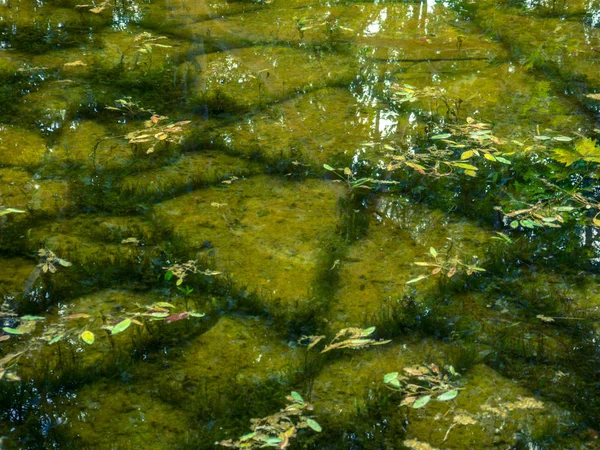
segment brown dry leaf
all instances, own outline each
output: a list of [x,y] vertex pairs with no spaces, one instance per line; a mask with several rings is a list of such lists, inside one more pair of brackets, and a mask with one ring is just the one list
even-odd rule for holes
[[500,409],[487,404],[485,404],[481,406],[482,410],[504,419],[505,418],[507,417],[507,413],[504,411]]
[[408,374],[416,377],[424,375],[429,374],[429,370],[425,367],[419,366],[414,366],[416,367],[411,367],[403,368],[404,371]]
[[83,318],[87,318],[91,317],[87,314],[82,313],[79,313],[70,315],[64,317],[64,319],[70,320]]
[[74,67],[83,66],[87,66],[87,64],[79,60],[73,62],[67,63],[64,64],[64,67]]
[[544,404],[540,401],[533,398],[520,398],[518,401],[505,404],[504,407],[509,410],[520,409],[545,409]]
[[416,440],[417,439],[409,439],[411,440],[406,440],[402,442],[403,445],[408,448],[414,450],[437,450],[437,448],[430,445],[430,444]]
[[453,417],[453,422],[460,425],[470,425],[477,424],[477,421],[470,416],[465,414],[458,414]]

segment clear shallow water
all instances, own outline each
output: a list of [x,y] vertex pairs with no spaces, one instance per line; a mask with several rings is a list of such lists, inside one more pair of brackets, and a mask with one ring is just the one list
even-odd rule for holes
[[[287,438],[273,431],[273,446],[316,449],[475,448],[594,448],[598,445],[599,401],[597,190],[599,151],[595,149],[599,92],[597,6],[594,2],[273,2],[127,2],[87,6],[71,2],[5,2],[0,5],[0,206],[0,275],[2,303],[0,432],[4,448],[219,448],[218,442],[241,437],[253,430],[250,420],[278,413],[293,390],[314,408],[304,412],[323,428],[317,433],[304,418]],[[429,390],[441,371],[447,390],[433,392],[431,401],[417,409],[384,376],[398,371]],[[385,344],[321,352],[341,329],[377,327],[369,338],[391,340]],[[307,336],[326,336],[309,350]],[[441,391],[457,396],[438,402]],[[425,391],[412,398],[424,403]]]

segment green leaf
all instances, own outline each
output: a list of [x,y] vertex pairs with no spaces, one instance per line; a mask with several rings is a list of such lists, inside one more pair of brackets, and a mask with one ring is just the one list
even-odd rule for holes
[[431,246],[429,250],[431,255],[435,258],[436,258],[438,254],[436,250],[434,250],[436,249],[432,247]]
[[521,226],[532,229],[535,227],[535,223],[531,220],[530,219],[526,219],[520,221]]
[[45,317],[41,316],[26,315],[19,318],[22,320],[31,321],[44,321],[45,319]]
[[412,405],[412,406],[414,409],[418,409],[423,407],[427,404],[428,404],[431,399],[431,396],[429,395],[424,395],[426,396],[419,397]]
[[162,308],[175,308],[175,306],[167,302],[158,302],[153,305],[155,305]]
[[310,418],[307,418],[306,422],[309,427],[313,430],[317,432],[321,432],[322,430],[322,428],[319,423],[314,420]]
[[22,335],[26,333],[22,331],[21,330],[9,327],[3,327],[2,330],[7,333],[9,334],[18,335]]
[[297,402],[302,404],[304,403],[304,399],[303,398],[298,392],[294,391],[291,392],[291,397]]
[[0,210],[0,217],[13,213],[24,213],[27,211],[11,208],[8,208]]
[[336,170],[332,167],[326,164],[323,164],[323,166],[326,170],[330,171],[334,171]]
[[406,284],[410,284],[415,283],[424,279],[428,277],[428,276],[425,275],[421,275],[416,278],[410,280],[406,282]]
[[57,336],[56,336],[49,341],[49,345],[56,344],[54,343],[58,342],[63,339],[64,335],[59,335]]
[[468,170],[477,171],[478,169],[478,168],[472,165],[464,163],[457,163],[455,162],[450,164],[456,167]]
[[507,165],[511,165],[512,164],[511,161],[505,158],[500,156],[497,156],[495,157],[497,161]]
[[447,139],[453,136],[449,133],[443,133],[445,134],[440,134],[432,136],[431,137],[432,140],[436,140]]
[[111,329],[111,334],[114,335],[122,332],[126,330],[131,324],[132,323],[130,319],[125,319],[117,324],[113,327]]
[[569,142],[573,140],[571,137],[563,136],[557,136],[552,138],[556,141],[563,142]]
[[540,136],[534,136],[534,139],[542,141],[550,140],[551,138],[551,137],[543,135],[538,135]]
[[164,276],[164,279],[167,281],[171,281],[169,280],[173,277],[173,273],[171,271],[167,271]]
[[384,376],[384,383],[387,384],[391,384],[393,380],[398,381],[397,379],[399,374],[398,372],[393,372],[385,375]]
[[267,445],[265,446],[278,446],[283,440],[283,439],[276,437],[268,437],[262,441]]
[[91,332],[87,330],[83,332],[82,332],[80,336],[80,337],[82,340],[84,342],[89,345],[91,345],[94,343],[95,339],[95,335]]
[[437,400],[440,401],[448,401],[453,399],[458,395],[458,391],[456,390],[453,390],[446,392],[437,397]]
[[200,318],[205,317],[206,314],[204,313],[190,312],[189,315],[191,317]]
[[252,438],[256,435],[256,432],[252,432],[250,433],[249,433],[240,437],[240,442],[243,442],[248,440]]
[[516,220],[514,220],[510,223],[510,227],[514,229],[518,228],[519,224],[520,223]]
[[376,329],[376,327],[370,327],[361,331],[360,335],[364,337],[371,335]]
[[552,152],[552,156],[555,160],[564,164],[568,167],[582,158],[579,154],[570,150],[566,149],[557,149]]

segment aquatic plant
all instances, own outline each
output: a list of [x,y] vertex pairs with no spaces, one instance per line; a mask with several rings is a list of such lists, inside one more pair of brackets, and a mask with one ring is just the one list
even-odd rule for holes
[[10,214],[21,214],[26,212],[26,211],[18,209],[5,207],[4,206],[0,206],[0,217],[6,216]]
[[37,267],[41,269],[43,273],[48,273],[46,272],[55,273],[58,266],[69,267],[73,264],[72,263],[64,259],[57,257],[54,252],[46,248],[40,250],[38,250],[37,254],[40,260]]
[[399,406],[407,406],[417,409],[421,408],[428,404],[433,397],[438,401],[450,401],[457,397],[461,388],[460,386],[459,375],[452,366],[447,366],[441,369],[435,364],[417,366],[404,368],[402,373],[396,372],[392,372],[385,375],[383,380],[386,387],[402,394],[402,401]]
[[289,404],[279,412],[263,418],[255,419],[251,419],[253,426],[251,432],[242,436],[236,440],[232,439],[219,442],[215,444],[227,447],[241,449],[247,449],[271,447],[276,447],[279,449],[286,449],[290,444],[290,439],[295,438],[299,430],[310,429],[316,432],[322,432],[322,426],[312,418],[306,414],[313,409],[311,404],[306,402],[301,395],[293,390],[290,395],[285,397]]
[[[176,286],[181,286],[181,285],[188,274],[193,274],[200,273],[209,276],[213,276],[221,274],[221,272],[213,271],[208,269],[201,271],[198,269],[196,260],[191,260],[185,263],[175,264],[171,266],[167,267],[163,267],[163,270],[167,270],[163,278],[167,281],[171,280],[173,276],[177,279]],[[187,294],[191,293],[190,290]]]
[[485,272],[485,269],[479,267],[474,263],[468,263],[457,255],[458,251],[453,254],[453,241],[450,239],[450,244],[445,252],[438,252],[434,247],[430,247],[429,254],[433,258],[433,262],[415,262],[412,264],[419,266],[432,268],[430,274],[426,275],[421,275],[406,282],[406,284],[416,283],[431,276],[439,276],[441,280],[454,277],[458,273],[463,273],[469,276],[477,272]]
[[[152,154],[158,149],[163,148],[167,148],[172,144],[174,145],[181,144],[183,140],[182,134],[191,121],[181,121],[174,123],[171,122],[165,123],[169,117],[153,114],[149,119],[144,122],[144,127],[126,134],[117,136],[109,136],[101,139],[95,144],[91,154],[94,167],[96,167],[96,156],[99,148],[105,141],[123,139],[127,141],[131,146],[133,156],[138,156]],[[125,106],[119,107],[108,107],[111,109],[116,109],[120,111],[126,111]],[[133,106],[138,104],[128,101],[128,107],[133,111]]]
[[[392,341],[390,340],[376,340],[369,337],[375,332],[376,328],[372,327],[364,329],[353,327],[340,330],[329,343],[321,351],[321,353],[326,353],[333,350],[344,349],[360,349],[372,346],[384,345]],[[302,336],[299,342],[307,346],[307,350],[310,350],[327,337],[321,334],[320,336]]]
[[458,125],[446,124],[444,132],[431,135],[424,146],[404,148],[402,146],[386,144],[383,149],[390,151],[387,156],[392,160],[387,164],[386,169],[391,172],[403,167],[407,167],[421,174],[438,178],[454,175],[458,168],[466,175],[475,177],[480,167],[474,166],[475,160],[501,163],[508,166],[512,162],[505,157],[509,155],[495,147],[504,145],[505,141],[493,135],[490,124],[478,123],[472,118],[468,116],[466,123]]

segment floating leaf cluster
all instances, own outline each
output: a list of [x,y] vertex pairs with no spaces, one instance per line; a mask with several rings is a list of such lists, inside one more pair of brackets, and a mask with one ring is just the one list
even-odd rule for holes
[[70,267],[72,263],[64,259],[60,258],[52,251],[48,249],[39,249],[37,254],[40,260],[37,266],[39,268],[45,273],[49,272],[54,273],[57,271],[57,266]]
[[403,369],[403,373],[395,372],[389,373],[384,376],[384,382],[387,387],[395,391],[401,392],[403,396],[400,406],[407,406],[417,409],[421,408],[428,404],[432,399],[439,401],[450,401],[458,396],[460,389],[459,375],[452,366],[446,366],[443,370],[434,364],[430,365],[408,367]]
[[[376,328],[372,327],[364,329],[352,327],[340,330],[331,341],[321,351],[322,354],[332,350],[347,349],[357,349],[386,344],[392,341],[388,340],[377,340],[369,337],[375,332]],[[308,345],[307,349],[310,350],[327,337],[322,335],[320,336],[303,336],[299,342]]]
[[311,404],[307,403],[299,393],[292,391],[290,395],[286,397],[289,403],[284,409],[277,413],[260,419],[251,419],[252,425],[252,431],[236,440],[231,439],[219,442],[216,444],[226,447],[241,449],[250,449],[270,447],[275,447],[279,449],[284,449],[288,447],[292,438],[296,437],[298,430],[306,429],[310,429],[316,432],[321,432],[322,428],[319,423],[306,414],[313,409]]

